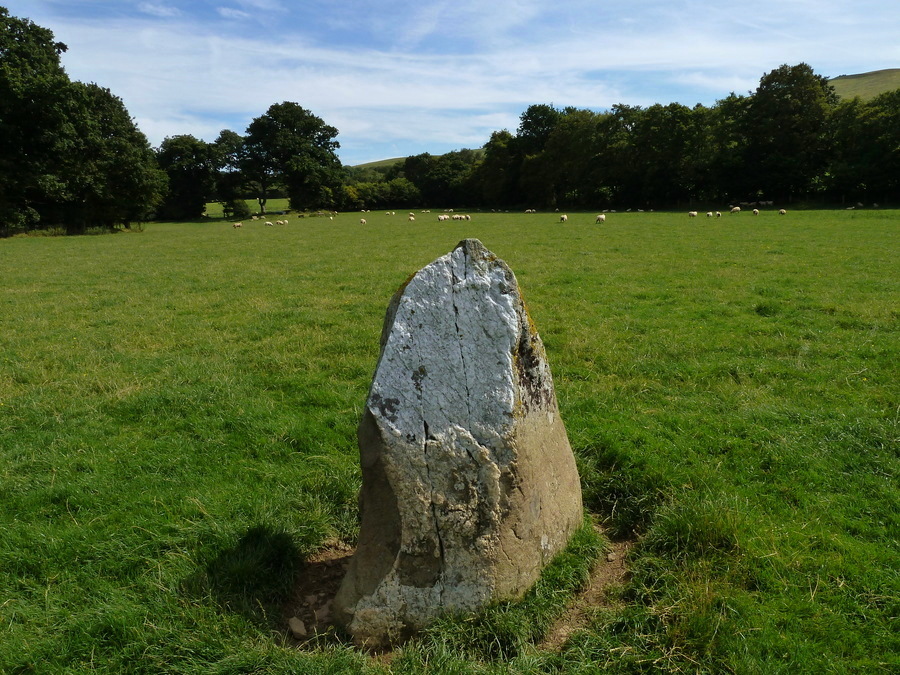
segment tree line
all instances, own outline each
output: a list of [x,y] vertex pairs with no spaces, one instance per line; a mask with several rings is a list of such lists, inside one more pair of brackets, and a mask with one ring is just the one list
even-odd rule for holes
[[0,8],[0,237],[47,225],[80,234],[90,227],[117,227],[150,219],[187,220],[202,217],[207,202],[220,201],[228,218],[249,216],[246,199],[255,198],[263,214],[269,197],[288,197],[291,209],[360,209],[416,206],[490,208],[660,208],[753,201],[839,203],[900,202],[900,88],[869,101],[839,99],[826,79],[806,64],[784,65],[764,75],[755,91],[742,96],[732,93],[712,106],[654,105],[645,108],[620,104],[602,112],[536,103],[522,112],[516,131],[496,130],[482,148],[459,150],[438,156],[422,153],[385,167],[344,167],[336,156],[338,130],[295,102],[276,103],[249,124],[243,135],[226,129],[211,143],[186,134],[168,137],[154,150],[116,95],[97,85],[71,81],[59,61],[66,48],[50,31]]
[[489,208],[664,208],[762,201],[821,204],[892,203],[900,202],[900,90],[884,93],[870,101],[839,99],[826,79],[804,63],[793,66],[784,65],[762,76],[758,88],[745,96],[732,93],[712,106],[671,104],[645,107],[617,105],[603,112],[544,104],[532,105],[521,114],[516,132],[496,130],[478,154],[462,150],[437,157],[424,153],[387,168],[350,171],[349,193],[357,204],[381,206],[391,193],[376,186],[405,176],[420,193],[424,203],[436,206],[468,205]]

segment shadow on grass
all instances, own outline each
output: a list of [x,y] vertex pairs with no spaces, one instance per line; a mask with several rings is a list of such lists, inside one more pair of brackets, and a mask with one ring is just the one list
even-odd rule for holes
[[263,525],[252,526],[232,547],[223,550],[200,570],[186,579],[183,585],[185,592],[195,597],[209,596],[218,604],[229,611],[238,612],[253,621],[269,627],[281,626],[281,608],[291,595],[299,571],[304,565],[301,553],[288,533]]

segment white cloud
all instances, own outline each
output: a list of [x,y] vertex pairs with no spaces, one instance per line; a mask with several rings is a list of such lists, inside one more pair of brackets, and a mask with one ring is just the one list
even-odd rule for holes
[[217,7],[217,13],[225,19],[245,20],[252,17],[249,13],[234,8],[224,7]]
[[181,15],[181,11],[177,8],[168,5],[156,4],[148,2],[141,2],[138,6],[139,11],[149,15],[164,18],[173,18]]
[[248,9],[272,12],[286,12],[288,10],[284,3],[279,0],[236,0],[237,4]]
[[[339,129],[344,161],[375,159],[366,148],[412,154],[444,148],[481,146],[494,130],[517,127],[518,115],[533,102],[601,109],[620,102],[641,105],[672,102],[712,104],[730,93],[755,89],[762,74],[784,63],[808,62],[818,72],[829,76],[898,66],[900,47],[892,32],[900,22],[900,5],[878,0],[861,0],[855,5],[829,0],[809,4],[804,0],[746,2],[685,0],[675,5],[653,0],[611,0],[600,5],[592,0],[559,0],[551,6],[540,0],[442,0],[434,3],[388,0],[376,4],[360,0],[306,0],[302,16],[278,0],[237,0],[217,7],[218,16],[182,14],[163,28],[148,18],[53,17],[61,3],[36,0],[45,14],[34,18],[70,47],[62,60],[72,78],[97,82],[118,94],[155,145],[164,137],[188,132],[211,141],[223,127],[241,132],[272,103],[294,100]],[[258,34],[234,23],[230,19],[272,21],[279,26],[276,40],[270,31]],[[142,6],[166,9],[167,4],[146,2]],[[35,0],[6,0],[13,5]]]

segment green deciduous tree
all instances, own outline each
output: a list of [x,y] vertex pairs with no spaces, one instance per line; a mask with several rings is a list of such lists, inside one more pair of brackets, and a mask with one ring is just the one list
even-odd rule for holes
[[837,96],[825,77],[817,75],[809,65],[802,63],[795,66],[784,65],[764,75],[756,91],[748,103],[746,114],[747,151],[745,157],[745,167],[751,180],[751,185],[762,197],[784,200],[807,194],[811,189],[815,180],[824,172],[828,153],[826,127],[831,111],[837,103]]
[[261,209],[264,213],[269,190],[277,183],[284,185],[293,209],[329,207],[335,190],[341,183],[341,165],[335,153],[340,144],[334,139],[339,131],[293,101],[271,105],[265,114],[254,119],[247,129],[239,164],[245,178],[255,183]]
[[217,175],[220,161],[216,146],[205,142],[190,135],[179,135],[164,139],[156,154],[158,164],[168,177],[168,194],[158,210],[158,217],[175,220],[185,220],[199,217],[203,214],[206,203],[211,200],[215,192]]
[[0,6],[0,234],[8,234],[38,223],[40,215],[34,206],[39,206],[46,192],[58,189],[58,179],[52,174],[56,135],[65,122],[59,103],[69,81],[60,63],[60,56],[67,48],[63,43],[55,41],[52,32],[26,19],[11,17],[7,9]]
[[120,99],[100,86],[70,81],[59,63],[59,56],[66,46],[53,40],[53,33],[25,19],[10,17],[6,9],[0,7],[0,232],[7,234],[36,224],[61,225],[74,234],[94,225],[109,227],[147,218],[165,191],[165,175],[159,170],[147,139],[137,128]]

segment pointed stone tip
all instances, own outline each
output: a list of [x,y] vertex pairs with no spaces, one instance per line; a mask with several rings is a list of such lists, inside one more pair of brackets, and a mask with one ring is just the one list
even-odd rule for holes
[[486,248],[480,240],[476,238],[467,238],[458,243],[454,250],[459,249],[463,249],[463,251],[466,255],[471,256],[474,254],[480,254],[489,253]]

